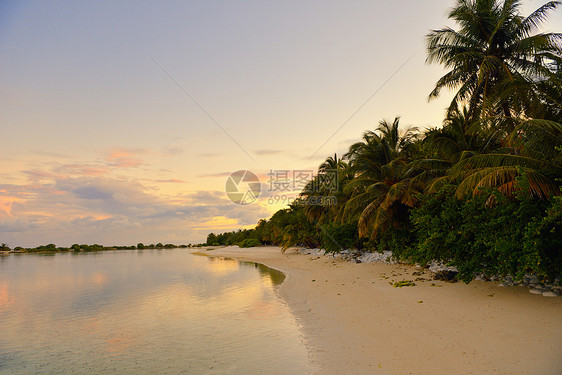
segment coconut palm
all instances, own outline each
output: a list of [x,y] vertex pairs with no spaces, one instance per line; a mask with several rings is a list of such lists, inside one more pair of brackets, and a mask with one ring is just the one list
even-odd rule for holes
[[562,33],[543,33],[533,34],[544,20],[548,17],[549,13],[560,5],[560,1],[550,1],[539,8],[527,17],[522,17],[519,10],[520,0],[458,0],[456,5],[449,14],[449,18],[455,21],[460,26],[458,31],[448,27],[432,31],[427,35],[428,63],[436,62],[444,65],[450,71],[439,79],[429,98],[436,98],[444,87],[457,90],[449,107],[449,113],[455,110],[462,103],[469,103],[471,115],[479,115],[482,111],[492,114],[500,113],[507,118],[511,118],[515,112],[521,112],[528,109],[530,105],[542,102],[538,92],[543,82],[556,78],[555,66],[561,66],[561,50]]
[[363,134],[363,141],[353,144],[346,156],[350,161],[350,167],[355,177],[344,186],[344,192],[350,196],[342,212],[342,218],[347,221],[358,221],[359,236],[376,236],[380,230],[391,224],[398,227],[407,215],[407,209],[414,206],[417,201],[415,194],[421,191],[420,185],[415,183],[412,178],[405,175],[408,170],[408,158],[400,152],[407,149],[413,137],[409,134],[407,140],[402,141],[393,130],[399,128],[396,120],[391,126],[382,128],[388,132],[378,129],[378,133],[369,131]]
[[453,165],[467,158],[494,150],[500,146],[496,138],[497,132],[494,128],[489,126],[490,121],[472,120],[467,107],[463,107],[451,113],[444,123],[443,127],[427,129],[421,141],[422,149],[417,158],[411,162],[406,176],[415,176],[415,179],[424,183],[428,193],[436,192],[442,184],[451,181],[451,177],[448,172]]
[[457,198],[461,198],[480,193],[490,188],[497,188],[500,192],[509,197],[518,194],[545,199],[561,193],[557,182],[562,176],[562,158],[560,147],[562,143],[562,124],[553,121],[532,119],[520,122],[512,132],[505,147],[497,149],[490,153],[475,155],[461,160],[451,168],[449,175],[459,177],[462,181],[456,191]]
[[312,221],[323,222],[333,221],[344,204],[347,198],[342,192],[342,188],[347,182],[353,178],[347,162],[340,158],[335,153],[333,157],[329,157],[318,167],[318,173],[305,187],[300,195],[303,202],[307,202],[305,208],[305,212],[308,219]]
[[382,120],[379,122],[379,126],[376,130],[381,134],[381,141],[386,143],[394,153],[410,153],[414,150],[409,150],[418,136],[418,127],[407,127],[404,131],[400,131],[399,127],[400,125],[400,117],[397,115],[391,124],[388,120]]

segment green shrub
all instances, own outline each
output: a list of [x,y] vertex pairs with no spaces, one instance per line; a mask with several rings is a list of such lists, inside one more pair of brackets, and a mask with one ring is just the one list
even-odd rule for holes
[[[550,263],[543,244],[538,245],[538,238],[559,224],[560,218],[553,214],[552,218],[553,222],[542,222],[548,202],[526,198],[513,200],[509,200],[497,192],[493,191],[474,196],[465,201],[457,200],[454,195],[454,186],[444,187],[437,195],[420,197],[421,205],[412,211],[411,219],[415,229],[416,239],[414,245],[406,255],[409,260],[422,263],[438,260],[458,268],[460,278],[467,283],[478,273],[485,272],[491,274],[520,276],[531,271],[542,275],[551,274],[544,269],[544,263]],[[553,249],[556,243],[555,234],[547,240]],[[490,195],[493,195],[493,205],[488,204]],[[535,230],[530,229],[535,224]]]
[[533,256],[523,260],[537,273],[539,277],[551,280],[557,276],[562,274],[562,197],[554,197],[552,203],[546,210],[544,216],[535,218],[527,227],[524,236],[523,247],[525,254],[532,254]]
[[357,226],[357,223],[341,224],[337,224],[332,223],[320,226],[321,238],[321,247],[327,251],[325,252],[339,252],[346,249],[363,248],[363,243],[359,240]]
[[392,251],[394,257],[406,261],[410,260],[412,248],[412,245],[415,240],[415,233],[411,230],[403,228],[402,229],[398,229],[391,226],[380,233],[378,238],[372,240],[367,244],[370,251],[380,252],[388,250]]
[[261,243],[260,241],[256,239],[250,238],[251,239],[246,239],[242,241],[237,245],[241,248],[243,248],[256,247],[261,245]]

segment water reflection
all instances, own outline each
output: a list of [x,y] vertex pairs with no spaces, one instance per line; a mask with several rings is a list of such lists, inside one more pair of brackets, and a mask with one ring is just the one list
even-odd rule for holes
[[293,318],[272,287],[281,283],[284,277],[282,273],[256,263],[242,263],[229,259],[212,259],[190,255],[187,251],[179,249],[166,251],[150,250],[75,254],[67,253],[48,257],[32,255],[9,257],[0,263],[0,373],[97,373],[101,372],[170,373],[263,373],[269,366],[287,374],[308,372],[308,359]]
[[268,278],[271,282],[273,285],[278,286],[284,282],[285,278],[285,274],[279,271],[259,263],[253,263],[255,268],[257,268],[260,273],[264,278]]
[[[237,270],[241,267],[252,267],[258,270],[261,276],[269,281],[271,285],[278,286],[282,284],[285,279],[285,274],[277,270],[256,262],[240,261],[225,257],[207,257],[210,266],[208,268],[209,271],[217,275]],[[200,253],[196,253],[194,255],[205,255]]]

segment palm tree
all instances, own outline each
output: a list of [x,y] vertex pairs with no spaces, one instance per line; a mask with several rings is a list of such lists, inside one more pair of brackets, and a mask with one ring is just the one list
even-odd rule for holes
[[454,110],[444,122],[443,127],[427,129],[421,142],[422,146],[417,158],[410,163],[408,176],[414,176],[417,181],[423,182],[428,193],[436,192],[443,183],[451,182],[451,177],[448,172],[456,163],[467,158],[494,150],[500,146],[496,138],[497,132],[492,128],[487,127],[489,121],[472,120],[467,107]]
[[329,157],[318,167],[318,173],[305,187],[299,196],[303,202],[308,202],[305,206],[305,212],[307,217],[310,221],[325,222],[329,222],[334,221],[338,213],[344,205],[347,198],[342,192],[342,188],[347,182],[353,178],[347,162],[340,158],[335,153],[333,157]]
[[552,78],[547,81],[544,81],[537,84],[540,102],[528,111],[527,115],[532,118],[540,118],[562,123],[562,64],[554,65],[553,70],[556,72]]
[[376,130],[382,135],[381,141],[386,143],[394,153],[408,152],[408,150],[417,138],[418,134],[418,128],[414,127],[407,127],[404,131],[400,131],[399,127],[400,117],[396,116],[392,123],[386,120],[382,120],[379,122],[379,126]]
[[506,146],[485,154],[477,154],[461,160],[451,168],[450,175],[462,179],[455,194],[460,198],[481,193],[490,188],[497,188],[500,192],[509,197],[519,194],[544,199],[560,194],[560,188],[558,182],[562,176],[562,153],[560,149],[562,142],[562,124],[553,121],[545,120],[530,119],[521,121],[511,133]]
[[428,63],[438,62],[444,65],[450,71],[439,79],[434,89],[429,95],[430,99],[437,97],[443,88],[456,89],[457,91],[449,107],[449,114],[462,103],[468,103],[471,115],[477,116],[484,111],[494,115],[500,113],[509,119],[517,112],[522,112],[529,109],[529,105],[542,102],[539,90],[543,83],[556,78],[556,66],[560,66],[562,59],[562,50],[560,44],[562,33],[545,33],[533,34],[551,11],[560,5],[560,1],[550,1],[525,18],[519,14],[520,0],[457,0],[457,4],[449,14],[449,18],[457,22],[460,27],[458,31],[448,27],[432,31],[427,35]]
[[[359,237],[370,236],[376,237],[380,230],[391,224],[398,227],[407,215],[408,207],[413,207],[417,201],[415,194],[421,191],[421,187],[404,174],[408,171],[408,159],[402,152],[409,147],[413,138],[413,132],[406,134],[407,138],[397,137],[398,120],[388,126],[381,125],[377,132],[367,131],[363,136],[363,141],[353,144],[346,155],[350,162],[351,169],[355,177],[344,186],[344,192],[350,196],[346,203],[342,215],[343,220],[352,222],[358,220]],[[382,138],[378,133],[383,134]],[[385,125],[389,125],[386,121]]]

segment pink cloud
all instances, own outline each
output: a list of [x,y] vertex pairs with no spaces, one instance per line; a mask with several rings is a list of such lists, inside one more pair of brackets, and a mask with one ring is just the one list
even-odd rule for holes
[[0,217],[3,216],[13,217],[12,212],[12,208],[14,203],[21,202],[24,200],[16,197],[9,197],[11,196],[6,197],[0,196]]
[[209,174],[205,174],[199,175],[197,176],[201,178],[210,177],[226,177],[230,176],[233,172],[234,171],[230,171],[226,172],[224,172]]
[[137,167],[143,164],[142,158],[135,157],[132,152],[119,150],[111,152],[107,158],[111,167],[122,168],[126,168]]
[[187,183],[189,182],[177,179],[170,179],[166,180],[158,180],[155,182],[162,183]]

